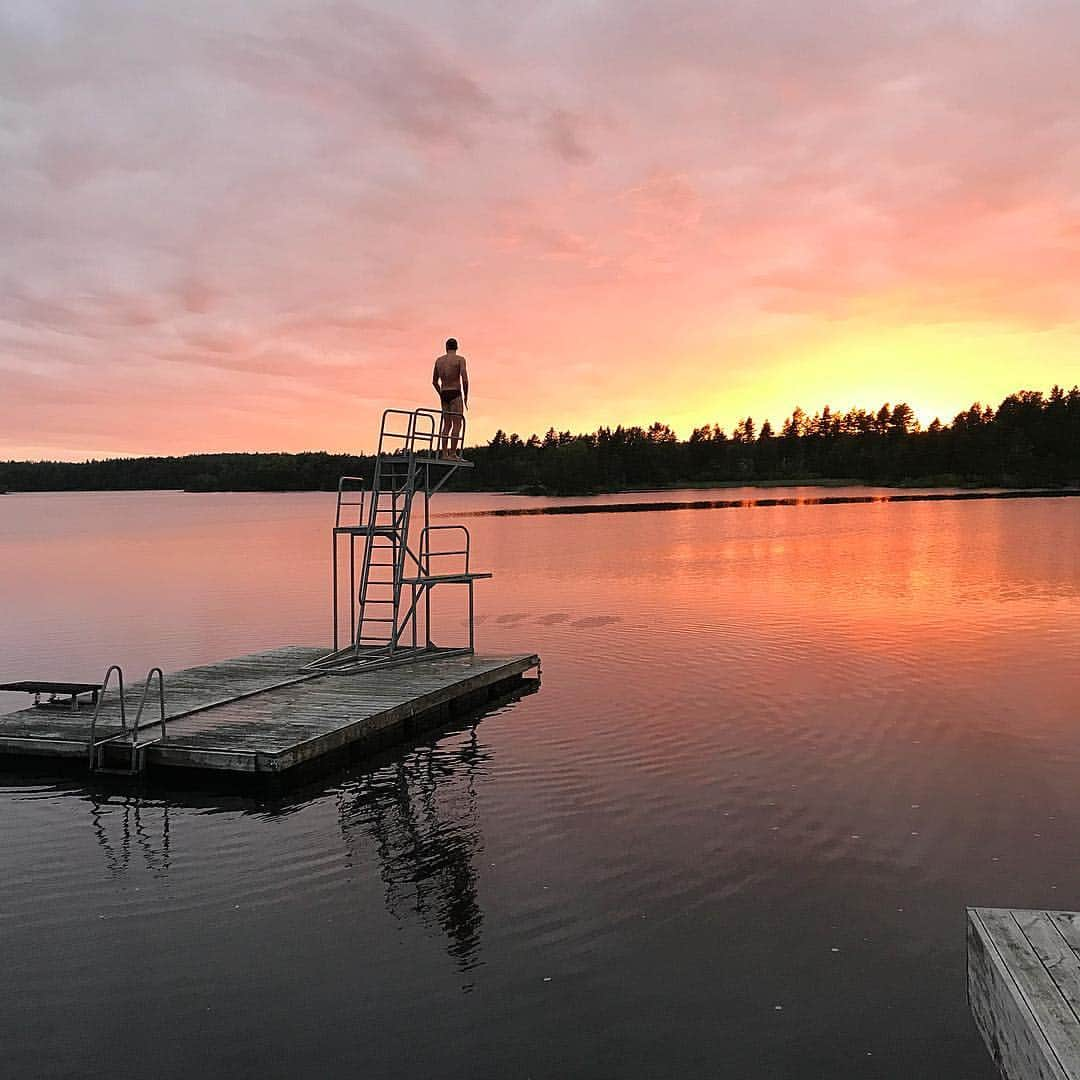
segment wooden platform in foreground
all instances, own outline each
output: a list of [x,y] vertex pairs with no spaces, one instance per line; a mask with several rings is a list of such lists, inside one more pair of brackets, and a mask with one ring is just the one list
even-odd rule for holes
[[[453,705],[515,682],[540,664],[536,655],[442,657],[348,675],[303,672],[301,668],[326,650],[289,646],[166,675],[166,738],[145,750],[148,769],[195,768],[246,774],[279,774],[355,744],[367,742],[384,744],[412,724],[440,715]],[[68,758],[86,760],[92,710],[62,711],[27,708],[0,717],[0,757]],[[116,693],[109,692],[98,723],[97,740],[121,730]],[[140,682],[126,691],[129,723],[135,712],[143,688]]]
[[969,1004],[978,1028],[1003,1077],[1014,1080],[1080,1080],[1080,913],[1036,910],[969,908],[967,912],[967,955]]

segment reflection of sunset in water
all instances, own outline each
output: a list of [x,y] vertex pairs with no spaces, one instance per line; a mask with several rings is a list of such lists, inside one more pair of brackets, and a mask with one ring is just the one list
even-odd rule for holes
[[[77,1001],[110,970],[108,1008],[134,1007],[145,987],[169,997],[172,1022],[211,1025],[210,1047],[245,1029],[262,1033],[249,1061],[271,1073],[287,1047],[321,1076],[347,1065],[371,1075],[395,1075],[403,1045],[412,1075],[566,1075],[566,1061],[602,1062],[607,1076],[703,1075],[721,1063],[732,1075],[807,1078],[856,1072],[898,1080],[925,1075],[993,1076],[964,1002],[963,905],[1069,908],[1080,894],[1075,838],[1080,760],[1080,499],[810,505],[571,516],[469,517],[475,561],[497,575],[476,587],[480,650],[541,653],[541,691],[497,708],[481,720],[264,806],[184,792],[162,808],[86,799],[80,789],[10,779],[0,792],[9,973],[31,1003],[75,950],[86,960],[70,976]],[[95,677],[107,662],[175,668],[293,641],[327,642],[330,495],[148,495],[8,495],[0,506],[0,593],[5,674]],[[101,1017],[73,1009],[67,1037],[27,1040],[33,1019],[17,1002],[0,1036],[18,1072],[47,1046],[58,1063],[83,1054]],[[125,1036],[127,1061],[157,1062],[165,1032],[149,1020]],[[448,513],[540,504],[523,498],[441,495],[437,508]],[[144,948],[139,988],[114,964],[135,925]],[[203,1044],[177,1049],[174,1076],[205,1067]],[[460,633],[462,612],[447,594],[435,616],[444,634]],[[685,500],[701,491],[618,497]],[[218,992],[208,1014],[201,988],[209,978]]]

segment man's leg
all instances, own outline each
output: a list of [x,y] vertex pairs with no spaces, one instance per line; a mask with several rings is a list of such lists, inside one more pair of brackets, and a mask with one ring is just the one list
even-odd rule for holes
[[449,438],[452,428],[452,419],[444,410],[441,417],[441,424],[438,445],[439,457],[446,457],[448,453]]
[[464,449],[460,445],[462,441],[461,435],[463,428],[464,416],[458,413],[451,415],[452,430],[451,445],[452,447],[451,456],[461,458],[461,449]]

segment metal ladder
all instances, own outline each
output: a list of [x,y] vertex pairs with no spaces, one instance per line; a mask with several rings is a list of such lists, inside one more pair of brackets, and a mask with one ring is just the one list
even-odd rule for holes
[[[128,726],[123,673],[119,665],[112,665],[106,670],[91,722],[88,740],[88,762],[91,773],[133,776],[145,770],[145,751],[147,747],[164,741],[166,737],[165,690],[164,675],[161,667],[154,667],[148,673],[134,720]],[[116,674],[121,730],[101,739],[97,739],[97,727],[108,688],[114,674]],[[151,688],[156,677],[158,718],[144,721],[143,716],[150,699]],[[109,748],[119,749],[122,756],[120,765],[106,765],[106,757]],[[160,729],[159,733],[153,734],[153,729]]]
[[[378,446],[370,487],[357,477],[343,477],[339,480],[336,515],[332,538],[332,588],[333,652],[307,665],[306,669],[332,669],[359,664],[398,662],[424,654],[472,651],[473,637],[470,589],[468,649],[440,650],[431,643],[429,629],[426,644],[420,646],[417,623],[421,602],[430,622],[430,589],[448,578],[433,579],[429,565],[430,500],[460,467],[472,467],[470,462],[440,457],[440,427],[446,414],[436,409],[421,408],[412,410],[386,409],[382,416]],[[349,544],[349,645],[340,648],[339,540],[344,535]],[[356,569],[356,541],[363,541],[358,583]],[[491,575],[470,573],[466,564],[464,573],[472,579]],[[414,511],[423,518],[417,530],[414,526]],[[464,446],[464,418],[459,437]],[[407,588],[411,602],[404,602]]]
[[359,606],[353,641],[356,646],[386,647],[392,655],[397,639],[405,559],[407,555],[413,498],[416,490],[414,455],[384,456],[380,453],[376,460],[369,505],[358,599]]

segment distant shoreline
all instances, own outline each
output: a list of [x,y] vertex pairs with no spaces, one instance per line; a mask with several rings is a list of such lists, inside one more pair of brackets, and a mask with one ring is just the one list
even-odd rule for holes
[[[590,508],[595,504],[598,513],[620,505],[649,508],[739,507],[749,505],[825,505],[854,503],[933,501],[1026,498],[1080,497],[1080,487],[1062,486],[1008,487],[988,484],[930,483],[871,483],[855,480],[818,479],[814,480],[723,482],[685,482],[643,487],[625,487],[583,492],[563,492],[452,488],[449,494],[538,499],[590,499],[615,495],[643,495],[683,490],[718,491],[751,489],[763,491],[794,488],[875,490],[884,489],[889,493],[754,499],[697,500],[586,504]],[[335,494],[334,488],[245,488],[205,490],[177,487],[137,488],[36,489],[0,491],[0,495],[135,494],[169,493],[199,495],[262,495]],[[474,512],[478,514],[524,515],[549,512],[545,507],[511,508]],[[555,506],[550,512],[573,512],[574,507]]]
[[[964,483],[953,477],[923,481],[873,482],[849,478],[778,479],[773,480],[675,481],[670,483],[641,486],[617,486],[577,492],[514,489],[495,492],[488,489],[475,489],[470,492],[476,494],[490,493],[511,496],[556,498],[589,497],[604,495],[631,494],[680,490],[726,490],[748,488],[765,490],[800,487],[817,488],[884,488],[900,490],[917,489],[937,490],[941,489],[980,490],[1013,490],[1002,486],[986,483]],[[1032,484],[1016,490],[1034,490]],[[467,491],[455,487],[455,491]]]
[[581,514],[632,513],[686,510],[885,504],[889,503],[987,501],[992,500],[1065,498],[1080,497],[1080,488],[1058,489],[993,489],[948,492],[931,490],[891,494],[845,495],[809,497],[783,497],[759,499],[652,501],[617,503],[560,504],[534,507],[500,508],[455,513],[455,517],[572,515]]

